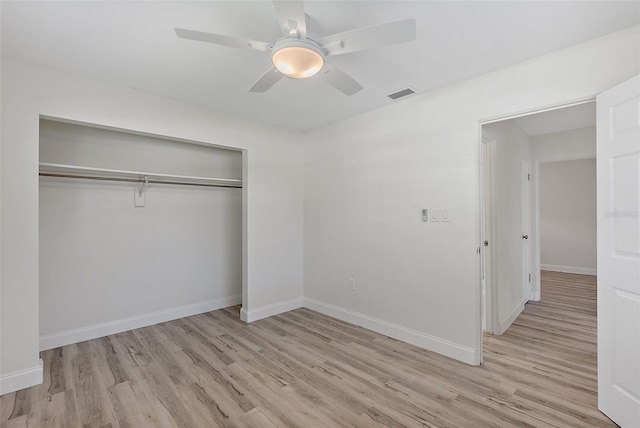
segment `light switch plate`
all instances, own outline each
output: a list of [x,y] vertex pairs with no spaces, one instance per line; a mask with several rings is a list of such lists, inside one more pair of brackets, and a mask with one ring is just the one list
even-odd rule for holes
[[440,217],[442,222],[449,222],[449,213],[448,209],[441,209]]
[[431,221],[435,222],[439,222],[440,220],[440,210],[438,209],[430,209],[431,215]]

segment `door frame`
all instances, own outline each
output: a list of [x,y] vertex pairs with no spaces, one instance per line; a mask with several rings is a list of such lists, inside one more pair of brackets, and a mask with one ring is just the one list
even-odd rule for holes
[[532,184],[531,161],[522,161],[522,216],[523,234],[527,235],[527,239],[523,237],[522,243],[523,275],[523,299],[525,304],[530,301],[533,293],[533,277],[534,267],[532,250],[534,237],[532,225],[532,209],[534,202],[532,196]]
[[[497,239],[495,197],[495,164],[497,145],[497,140],[483,136],[480,151],[480,244],[477,251],[480,256],[481,298],[481,311],[482,329],[484,333],[500,335],[504,333],[505,327],[500,319],[498,310],[500,299],[500,294],[494,280],[499,272],[500,265],[497,255],[497,251],[500,245]],[[530,236],[525,239],[524,235],[531,235],[531,213],[532,201],[530,160],[522,161],[520,172],[520,182],[522,197],[521,203],[522,211],[520,232],[522,236],[520,248],[522,264],[522,274],[520,278],[522,300],[522,306],[530,300],[532,281],[531,274],[533,266]]]
[[[516,118],[575,106],[596,101],[597,94],[567,101],[549,105],[515,112],[498,116],[477,120],[477,177],[478,181],[476,207],[477,205],[476,219],[477,253],[478,257],[476,279],[476,298],[477,316],[476,341],[478,352],[475,360],[482,365],[484,352],[483,345],[483,316],[484,312],[483,285],[482,277],[483,273],[482,245],[484,233],[483,228],[483,217],[482,213],[483,207],[483,175],[482,154],[483,134],[482,129],[484,125]],[[539,269],[540,264],[539,255],[539,228],[537,212],[538,208],[537,201],[535,201],[534,218],[531,219],[535,229],[532,245],[535,245],[533,268]],[[540,295],[540,275],[535,273],[532,288],[532,297]],[[537,195],[538,184],[536,179],[534,191]],[[535,169],[535,178],[538,173],[538,166],[536,162]],[[495,257],[491,257],[493,266],[495,263]],[[493,300],[492,296],[486,300]],[[487,293],[491,289],[487,288]]]
[[[496,271],[494,249],[497,242],[495,228],[491,226],[495,223],[495,203],[493,195],[495,194],[493,162],[495,158],[496,140],[489,140],[483,137],[480,148],[480,221],[480,244],[479,248],[480,262],[481,297],[482,331],[493,335],[497,328],[497,295],[494,291],[493,275]],[[484,240],[488,241],[489,245],[484,245]]]

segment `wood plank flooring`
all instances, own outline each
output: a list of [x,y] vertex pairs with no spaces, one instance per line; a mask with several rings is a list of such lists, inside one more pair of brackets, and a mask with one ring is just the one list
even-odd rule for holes
[[507,427],[514,426],[557,427],[616,427],[596,409],[596,286],[594,277],[544,272],[541,302],[531,303],[503,336],[486,336],[484,365],[476,368],[305,309],[301,309],[247,325],[239,321],[238,306],[42,352],[45,384],[0,397],[0,427],[279,427]]

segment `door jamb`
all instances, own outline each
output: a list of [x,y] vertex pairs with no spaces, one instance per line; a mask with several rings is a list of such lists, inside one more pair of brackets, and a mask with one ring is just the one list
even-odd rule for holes
[[[485,333],[493,334],[497,329],[497,294],[494,289],[495,281],[493,280],[496,270],[495,247],[497,242],[496,238],[495,223],[495,189],[494,168],[496,145],[496,141],[487,139],[483,137],[482,143],[486,149],[486,155],[485,162],[488,162],[488,168],[486,165],[480,168],[481,179],[480,180],[481,185],[480,240],[480,249],[481,257],[480,261],[485,269],[485,299],[482,303],[484,306],[484,313],[486,322]],[[488,180],[488,196],[485,192],[485,181]],[[483,240],[489,240],[489,245],[485,248]],[[486,263],[486,257],[481,255],[488,253],[489,264]],[[485,218],[485,212],[488,212],[488,218]],[[485,173],[485,169],[488,169],[488,176]],[[488,203],[488,210],[486,206]]]
[[533,247],[533,257],[531,269],[533,274],[533,281],[530,299],[532,301],[540,301],[541,297],[541,287],[540,268],[541,264],[540,259],[540,206],[539,199],[540,195],[539,188],[540,181],[539,180],[540,161],[534,159],[532,171],[532,184],[531,189],[533,193],[531,200],[533,204],[531,223],[532,229],[536,232],[531,235],[532,240],[531,244]]
[[534,290],[533,274],[535,265],[533,253],[532,249],[534,245],[533,223],[532,206],[534,202],[533,198],[532,181],[533,179],[531,167],[531,159],[522,162],[522,193],[523,199],[522,203],[523,207],[522,214],[522,226],[523,234],[527,235],[527,241],[522,243],[528,246],[528,250],[523,252],[523,288],[528,288],[530,292],[525,296],[523,292],[524,304],[530,300]]

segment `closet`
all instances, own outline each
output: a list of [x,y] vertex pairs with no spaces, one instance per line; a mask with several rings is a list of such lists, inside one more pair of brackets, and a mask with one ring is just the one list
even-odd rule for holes
[[241,303],[242,283],[242,151],[233,150],[119,131],[42,119],[40,123],[40,192],[39,196],[40,278],[40,326],[41,350],[193,314]]

